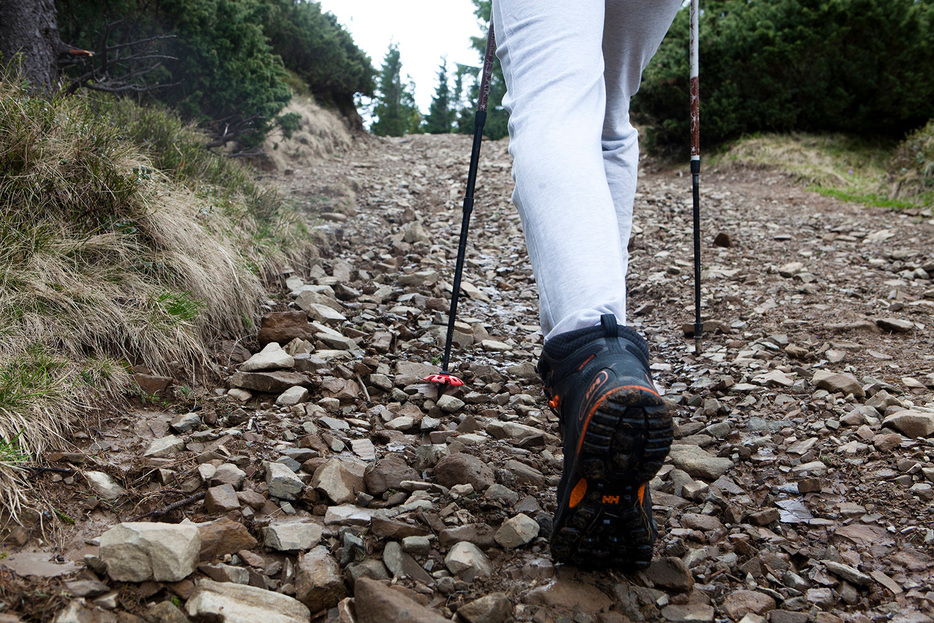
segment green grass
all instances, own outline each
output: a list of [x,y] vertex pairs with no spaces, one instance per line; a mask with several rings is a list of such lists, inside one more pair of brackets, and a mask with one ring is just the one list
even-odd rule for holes
[[[911,138],[902,143],[891,141],[874,141],[840,135],[771,134],[750,136],[725,146],[708,159],[712,166],[733,164],[776,167],[793,175],[811,191],[844,201],[860,203],[867,206],[895,210],[915,209],[929,207],[934,193],[934,166],[930,166],[919,153],[929,152],[928,159],[934,163],[934,140],[922,133],[913,139],[914,150],[906,156],[906,146]],[[906,164],[920,160],[919,170],[906,175]],[[934,136],[934,125],[929,124],[928,134]]]
[[0,465],[14,466],[27,462],[29,458],[19,445],[18,440],[23,431],[19,431],[12,439],[8,440],[0,438]]
[[874,207],[885,208],[895,210],[904,210],[919,207],[916,202],[894,199],[874,193],[866,194],[859,193],[822,186],[808,186],[807,190],[817,193],[821,195],[834,198],[846,202],[860,203],[869,207]]

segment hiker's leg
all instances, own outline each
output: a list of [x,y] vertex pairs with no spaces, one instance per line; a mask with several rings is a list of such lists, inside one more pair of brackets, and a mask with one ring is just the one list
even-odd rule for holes
[[542,330],[547,336],[599,323],[601,314],[612,314],[621,320],[625,318],[624,260],[615,206],[606,178],[601,138],[603,131],[606,96],[603,70],[604,2],[589,0],[494,0],[493,8],[498,50],[508,89],[503,105],[510,111],[510,146],[516,190],[513,198],[519,210],[539,292]]
[[602,137],[603,154],[606,176],[615,207],[619,229],[620,245],[623,255],[623,274],[625,275],[628,263],[628,246],[632,227],[633,205],[637,181],[639,153],[638,134],[630,122],[629,107],[631,98],[639,88],[642,73],[659,46],[681,4],[681,0],[607,0],[603,44],[607,101]]

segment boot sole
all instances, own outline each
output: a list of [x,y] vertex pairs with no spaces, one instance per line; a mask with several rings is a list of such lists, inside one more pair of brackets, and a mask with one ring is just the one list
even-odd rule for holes
[[647,512],[642,501],[649,482],[662,466],[671,446],[673,435],[671,416],[663,400],[656,393],[644,388],[622,387],[610,391],[604,396],[587,423],[576,457],[564,457],[574,461],[568,487],[575,487],[558,503],[566,506],[558,515],[551,539],[552,554],[556,561],[587,567],[616,567],[625,570],[646,568],[651,562],[655,537],[650,507]]

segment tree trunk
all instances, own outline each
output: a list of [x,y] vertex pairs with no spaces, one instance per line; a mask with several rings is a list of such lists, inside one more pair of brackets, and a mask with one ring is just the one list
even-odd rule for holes
[[54,0],[0,0],[0,65],[13,75],[20,74],[30,82],[38,91],[49,93],[56,87],[59,75],[58,54],[62,47],[57,24]]

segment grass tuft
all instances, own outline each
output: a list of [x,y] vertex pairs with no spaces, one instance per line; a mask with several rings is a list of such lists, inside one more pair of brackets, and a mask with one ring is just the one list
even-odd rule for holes
[[204,149],[207,139],[166,111],[94,94],[46,99],[34,97],[21,83],[0,76],[0,489],[5,489],[0,504],[16,508],[16,494],[9,494],[21,456],[35,457],[63,441],[72,418],[87,417],[88,410],[121,401],[131,386],[127,368],[139,364],[169,375],[169,362],[180,362],[193,378],[204,367],[209,344],[222,337],[239,336],[251,330],[264,290],[263,278],[285,264],[312,252],[299,216],[283,206],[276,193],[257,184],[248,168]]

